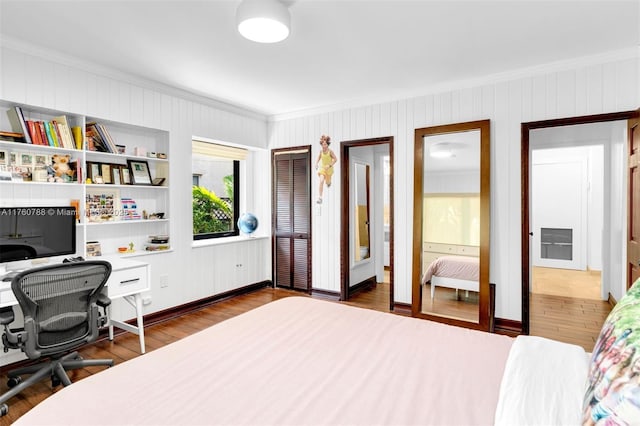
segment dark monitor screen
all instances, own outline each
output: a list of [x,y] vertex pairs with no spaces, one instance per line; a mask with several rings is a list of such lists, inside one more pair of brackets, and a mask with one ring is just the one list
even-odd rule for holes
[[72,254],[76,253],[76,207],[0,207],[0,263]]

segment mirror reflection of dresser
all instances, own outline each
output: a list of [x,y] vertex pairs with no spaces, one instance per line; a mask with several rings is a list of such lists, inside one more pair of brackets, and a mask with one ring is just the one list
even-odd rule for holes
[[479,257],[479,246],[458,245],[452,244],[447,244],[428,242],[424,241],[423,246],[422,264],[424,270],[435,260],[443,256],[450,255],[466,256],[475,257]]

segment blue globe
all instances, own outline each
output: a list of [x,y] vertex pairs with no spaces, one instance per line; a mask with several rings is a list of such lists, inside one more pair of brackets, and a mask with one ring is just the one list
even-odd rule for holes
[[258,220],[253,214],[249,213],[245,213],[240,216],[237,223],[238,227],[243,233],[247,234],[251,234],[257,229],[258,225]]

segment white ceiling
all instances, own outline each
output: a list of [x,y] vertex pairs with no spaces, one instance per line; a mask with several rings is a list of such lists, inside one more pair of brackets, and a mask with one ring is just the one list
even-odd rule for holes
[[149,79],[268,115],[279,114],[326,106],[405,97],[426,93],[438,86],[543,64],[640,46],[640,9],[638,0],[474,1],[295,0],[284,2],[290,6],[292,29],[290,37],[280,44],[266,45],[246,41],[236,32],[234,13],[240,0],[110,0],[56,1],[0,0],[0,36],[4,42],[32,46],[94,64],[107,66],[128,74]]

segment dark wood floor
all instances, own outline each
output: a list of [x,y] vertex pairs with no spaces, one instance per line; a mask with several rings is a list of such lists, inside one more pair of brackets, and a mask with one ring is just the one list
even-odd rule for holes
[[[591,350],[595,333],[604,320],[604,311],[599,313],[604,307],[592,301],[584,302],[560,300],[553,296],[538,297],[532,295],[532,334],[572,343],[581,344]],[[148,353],[207,327],[277,299],[293,296],[306,296],[302,293],[284,290],[267,288],[223,301],[184,316],[145,328],[146,345]],[[80,350],[84,358],[112,358],[117,363],[121,363],[140,355],[138,337],[128,332],[117,337],[114,341],[100,341]],[[15,397],[9,403],[9,414],[0,419],[0,426],[9,425],[34,406],[59,389],[52,390],[49,382],[44,381]],[[360,293],[346,303],[351,305],[388,312],[389,308],[389,284],[378,284],[373,290]],[[71,381],[77,381],[101,369],[99,366],[70,372]],[[0,382],[0,392],[7,391],[6,382],[3,378]],[[582,314],[589,316],[590,320],[580,320],[576,318]],[[0,377],[4,377],[5,370],[0,369]]]
[[[292,296],[305,296],[301,293],[279,289],[264,289],[229,299],[169,321],[145,328],[146,350],[149,352],[185,337],[205,328],[240,314],[277,299]],[[139,343],[138,336],[130,333],[125,333],[118,336],[112,341],[105,340],[90,345],[82,349],[80,353],[85,359],[96,358],[111,358],[118,364],[139,356]],[[50,381],[44,381],[29,388],[9,401],[9,415],[0,418],[0,426],[10,425],[19,417],[60,388],[52,390]],[[92,367],[69,372],[70,380],[77,381],[103,368],[101,367]],[[7,392],[5,369],[0,369],[0,393]],[[167,376],[167,385],[170,386],[171,377]]]

